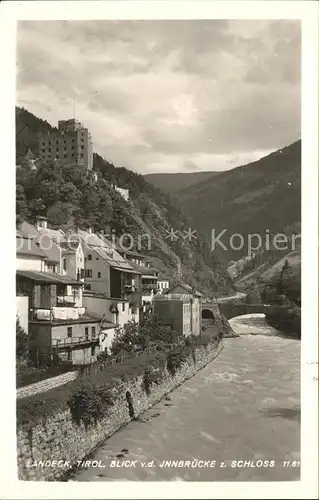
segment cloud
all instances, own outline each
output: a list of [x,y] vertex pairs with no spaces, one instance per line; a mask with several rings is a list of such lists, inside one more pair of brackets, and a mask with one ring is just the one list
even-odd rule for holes
[[58,120],[72,116],[74,99],[76,116],[87,125],[93,136],[95,150],[116,164],[126,166],[142,173],[161,171],[224,170],[233,166],[246,163],[300,138],[300,23],[296,21],[262,21],[192,20],[185,21],[19,21],[17,47],[17,104],[56,125]]

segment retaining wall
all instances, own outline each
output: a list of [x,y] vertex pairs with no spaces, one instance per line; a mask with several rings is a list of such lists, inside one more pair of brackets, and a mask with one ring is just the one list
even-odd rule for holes
[[[160,382],[151,386],[149,395],[146,394],[143,375],[122,384],[115,401],[105,417],[96,424],[92,424],[86,429],[82,423],[79,425],[75,423],[69,409],[57,410],[56,414],[31,427],[22,424],[17,430],[17,448],[19,480],[38,480],[55,481],[61,479],[69,471],[69,467],[74,467],[77,461],[82,459],[92,452],[94,448],[131,420],[127,397],[129,393],[135,417],[137,417],[160,400],[168,393],[192,376],[216,357],[222,349],[222,344],[216,342],[205,347],[201,346],[196,348],[194,357],[190,355],[173,377],[166,368],[162,368],[162,378]],[[44,467],[36,463],[40,461],[69,461],[70,463],[63,467],[51,466]]]

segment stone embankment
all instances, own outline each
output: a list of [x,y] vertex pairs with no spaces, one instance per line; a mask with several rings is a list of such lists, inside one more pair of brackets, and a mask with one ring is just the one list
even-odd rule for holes
[[95,423],[85,427],[83,423],[76,423],[69,408],[58,409],[50,415],[37,422],[19,423],[17,431],[17,447],[19,480],[58,480],[64,477],[77,463],[91,453],[98,445],[115,432],[158,402],[168,393],[194,375],[216,357],[222,349],[222,341],[219,340],[206,346],[197,346],[183,362],[173,375],[166,364],[162,369],[160,380],[152,384],[149,391],[145,391],[145,380],[142,374],[133,379],[123,382],[114,402],[105,416]]

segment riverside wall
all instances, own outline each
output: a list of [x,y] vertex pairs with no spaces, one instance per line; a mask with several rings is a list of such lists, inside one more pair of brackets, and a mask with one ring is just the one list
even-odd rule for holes
[[17,433],[17,450],[18,472],[19,480],[48,481],[63,480],[72,467],[76,467],[76,462],[85,458],[100,444],[132,419],[132,409],[135,419],[159,401],[168,393],[194,375],[216,357],[222,349],[222,341],[204,346],[200,346],[193,350],[174,375],[170,373],[166,365],[161,368],[161,376],[159,381],[151,385],[150,391],[146,391],[143,374],[122,383],[117,393],[115,401],[106,414],[96,423],[86,427],[81,423],[76,423],[72,417],[71,411],[67,408],[60,409],[38,422],[25,424],[18,424]]

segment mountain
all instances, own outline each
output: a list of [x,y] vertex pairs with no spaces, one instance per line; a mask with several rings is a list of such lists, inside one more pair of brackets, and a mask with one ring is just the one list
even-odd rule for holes
[[[248,253],[248,236],[256,233],[260,235],[262,244],[267,246],[267,234],[272,242],[275,234],[285,232],[288,226],[293,226],[301,221],[301,142],[300,140],[255,162],[226,171],[203,181],[192,185],[175,193],[185,211],[191,219],[193,225],[215,249],[218,255],[229,260],[237,261]],[[212,242],[212,230],[216,237],[224,231],[218,241]],[[255,246],[257,240],[257,236],[252,239]]]
[[[143,176],[121,167],[117,167],[94,153],[93,172],[87,172],[80,168],[69,165],[62,166],[57,162],[50,163],[41,160],[31,163],[25,155],[29,148],[37,155],[37,132],[54,129],[46,122],[39,119],[24,109],[16,108],[17,131],[16,140],[17,159],[16,180],[17,184],[16,201],[18,222],[25,219],[32,221],[39,216],[47,217],[51,227],[61,227],[68,230],[91,227],[95,230],[104,230],[106,234],[122,237],[123,245],[136,249],[147,255],[151,264],[159,268],[161,272],[171,277],[173,282],[182,280],[211,296],[214,291],[223,295],[233,292],[232,283],[225,268],[211,252],[208,246],[200,235],[193,238],[189,237],[187,231],[191,226],[187,216],[168,194],[148,183]],[[114,182],[119,187],[129,189],[130,197],[129,201],[124,200],[113,187]]]
[[207,171],[202,172],[180,173],[160,173],[148,174],[144,175],[145,180],[152,184],[156,187],[161,189],[166,192],[173,193],[181,189],[184,189],[193,185],[211,178],[214,176],[219,174],[219,172]]

